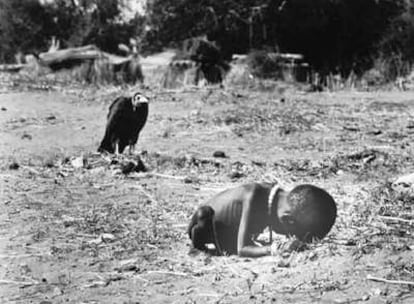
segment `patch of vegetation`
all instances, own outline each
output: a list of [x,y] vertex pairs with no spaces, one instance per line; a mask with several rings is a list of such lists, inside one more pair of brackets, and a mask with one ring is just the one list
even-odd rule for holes
[[278,79],[282,78],[281,72],[282,73],[280,64],[276,58],[271,57],[267,51],[251,51],[248,56],[247,62],[250,71],[253,76],[266,79],[267,78]]
[[318,117],[313,115],[308,115],[305,113],[301,113],[295,108],[285,108],[281,106],[269,104],[267,107],[258,107],[243,105],[241,105],[235,109],[227,110],[213,118],[213,122],[216,124],[223,124],[232,127],[235,133],[240,136],[249,132],[263,132],[276,131],[278,130],[281,135],[285,135],[301,131],[307,131],[311,130],[312,126],[319,121]]

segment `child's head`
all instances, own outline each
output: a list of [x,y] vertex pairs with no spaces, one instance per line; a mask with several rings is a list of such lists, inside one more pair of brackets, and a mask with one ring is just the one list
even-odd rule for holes
[[322,239],[330,230],[335,222],[337,210],[334,199],[324,190],[315,186],[309,185],[299,185],[289,192],[285,198],[281,197],[278,202],[277,213],[278,218],[284,229],[286,234],[290,235],[294,235],[300,240],[308,242],[314,239]]

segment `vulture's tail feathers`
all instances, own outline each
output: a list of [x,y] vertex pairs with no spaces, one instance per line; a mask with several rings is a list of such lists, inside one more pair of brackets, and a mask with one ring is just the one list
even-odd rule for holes
[[98,152],[103,152],[114,153],[114,149],[112,144],[108,137],[106,136],[105,136],[102,141],[98,149]]

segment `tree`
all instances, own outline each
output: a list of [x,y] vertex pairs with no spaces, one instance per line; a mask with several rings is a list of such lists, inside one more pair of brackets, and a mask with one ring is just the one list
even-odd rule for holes
[[266,0],[223,1],[205,0],[198,1],[192,0],[152,0],[149,7],[149,20],[152,30],[151,37],[154,41],[153,45],[173,45],[186,38],[205,34],[210,39],[216,41],[226,54],[246,52],[252,49],[270,49],[304,54],[306,59],[314,69],[324,74],[334,71],[339,72],[345,76],[352,72],[361,73],[370,67],[378,44],[392,21],[404,8],[404,0]]
[[293,52],[304,54],[307,61],[311,63],[313,68],[324,74],[332,71],[339,72],[344,76],[348,75],[351,71],[361,73],[370,67],[378,44],[386,31],[393,18],[399,14],[403,8],[402,1],[386,0],[318,0],[314,1],[298,0],[289,0],[281,11],[273,6],[269,10],[269,19],[276,20],[271,26],[271,31],[282,51]]
[[414,64],[414,0],[406,0],[406,8],[403,13],[398,16],[393,20],[392,19],[391,25],[386,33],[383,38],[380,44],[380,52],[382,56],[388,58],[397,56],[401,56],[401,59],[411,65]]
[[54,21],[55,35],[58,39],[62,41],[64,46],[79,46],[89,44],[94,44],[106,51],[113,53],[119,52],[118,44],[127,42],[129,38],[138,36],[141,32],[143,28],[143,17],[137,16],[131,20],[127,21],[122,20],[121,16],[121,12],[124,5],[121,0],[83,0],[78,2],[65,0],[58,0],[47,5],[48,12]]
[[[188,38],[206,35],[212,40],[216,41],[226,53],[239,52],[244,52],[250,47],[260,47],[263,42],[262,39],[251,41],[249,37],[249,22],[252,21],[252,8],[258,8],[270,1],[258,0],[245,0],[241,1],[225,0],[221,1],[209,0],[151,0],[148,5],[148,9],[149,17],[148,24],[152,30],[148,34],[148,38],[152,45],[163,46],[173,46]],[[254,34],[254,39],[258,36]]]
[[20,52],[26,53],[33,52],[38,52],[45,49],[47,44],[48,34],[51,28],[50,20],[43,6],[36,0],[0,0],[0,61],[5,62],[13,62],[15,53]]
[[119,52],[118,43],[128,43],[130,38],[137,37],[142,32],[144,24],[144,17],[137,16],[131,20],[126,21],[122,19],[121,15],[123,0],[56,0],[43,5],[37,0],[0,0],[0,61],[7,62],[13,62],[16,52],[29,53],[38,53],[47,50],[49,42],[53,36],[60,41],[60,47],[68,47],[81,46],[87,44],[94,44],[105,51],[113,53]]

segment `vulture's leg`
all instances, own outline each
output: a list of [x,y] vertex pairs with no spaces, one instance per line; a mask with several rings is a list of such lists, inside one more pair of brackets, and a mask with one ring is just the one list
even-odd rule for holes
[[119,144],[118,140],[115,144],[115,155],[118,156],[119,156]]
[[135,144],[130,144],[129,147],[129,154],[132,155],[134,154],[135,150]]
[[135,153],[136,144],[137,144],[139,136],[139,132],[136,136],[136,137],[131,140],[130,149],[130,153],[133,154]]

